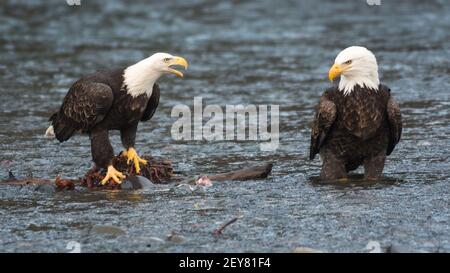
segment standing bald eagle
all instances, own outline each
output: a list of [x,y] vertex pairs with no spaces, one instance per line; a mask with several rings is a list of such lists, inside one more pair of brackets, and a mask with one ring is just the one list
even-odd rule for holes
[[374,54],[364,47],[351,46],[339,53],[329,72],[329,78],[331,82],[335,77],[340,76],[339,86],[330,88],[324,92],[318,105],[312,127],[310,153],[311,161],[318,152],[323,162],[321,173],[321,179],[328,180],[346,178],[348,172],[364,165],[365,179],[376,179],[381,176],[384,166],[386,156],[390,155],[401,137],[402,127],[401,115],[399,107],[392,96],[388,87],[379,83],[378,66]]
[[157,53],[129,67],[95,72],[82,78],[73,84],[64,99],[59,111],[50,117],[51,125],[47,130],[46,135],[53,135],[62,143],[79,131],[89,135],[91,142],[91,151],[93,160],[97,167],[108,169],[106,175],[101,183],[106,184],[110,179],[119,185],[125,177],[122,173],[116,170],[112,164],[114,152],[108,137],[109,130],[119,130],[121,135],[121,141],[126,150],[121,154],[127,157],[128,163],[133,162],[137,173],[140,172],[140,164],[148,163],[139,157],[134,148],[137,128],[139,121],[146,121],[151,119],[159,103],[160,91],[156,81],[164,74],[171,73],[183,78],[182,73],[172,68],[174,66],[181,66],[187,69],[188,63],[184,58],[175,56],[165,53]]

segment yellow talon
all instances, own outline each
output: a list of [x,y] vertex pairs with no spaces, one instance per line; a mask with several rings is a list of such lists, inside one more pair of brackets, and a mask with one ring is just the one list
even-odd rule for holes
[[111,178],[115,183],[120,184],[121,184],[123,179],[125,179],[125,175],[118,171],[111,165],[109,167],[108,165],[107,173],[105,177],[101,182],[102,185],[104,185],[108,183]]
[[126,157],[127,159],[127,164],[133,163],[135,167],[136,173],[140,173],[140,163],[144,165],[148,164],[147,163],[147,160],[145,160],[139,157],[135,149],[131,147],[126,151],[124,151],[122,155]]

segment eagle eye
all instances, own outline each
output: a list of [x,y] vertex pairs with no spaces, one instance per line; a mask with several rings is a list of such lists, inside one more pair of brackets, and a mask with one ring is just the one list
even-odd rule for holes
[[352,63],[352,60],[347,60],[349,61],[344,62],[344,64],[349,65]]
[[164,62],[168,63],[171,59],[172,58],[164,58]]

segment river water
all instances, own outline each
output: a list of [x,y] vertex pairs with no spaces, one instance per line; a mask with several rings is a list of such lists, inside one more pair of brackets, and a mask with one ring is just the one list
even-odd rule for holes
[[[166,1],[81,1],[81,6],[71,8],[62,0],[44,1],[19,1],[5,0],[0,2],[0,178],[6,178],[10,169],[17,176],[54,177],[59,174],[68,177],[80,177],[90,166],[90,146],[87,136],[77,136],[62,144],[43,138],[49,115],[58,108],[71,83],[86,73],[102,68],[129,65],[155,52],[164,51],[183,56],[191,62],[184,80],[167,77],[160,80],[161,103],[153,119],[140,125],[137,140],[139,153],[171,158],[176,170],[184,174],[216,173],[267,162],[275,164],[272,175],[267,180],[217,183],[206,189],[193,192],[169,185],[159,186],[160,191],[115,192],[101,191],[48,192],[29,187],[1,186],[0,191],[0,251],[66,252],[70,241],[80,242],[81,251],[166,252],[232,252],[291,252],[297,247],[308,247],[331,252],[366,252],[368,241],[377,241],[383,250],[393,245],[411,251],[450,252],[449,166],[450,122],[449,100],[450,48],[450,4],[445,1],[382,1],[380,6],[369,6],[363,1],[216,1],[200,0]],[[371,184],[318,184],[313,182],[320,170],[320,160],[307,160],[310,128],[314,107],[324,89],[328,87],[327,72],[338,52],[349,45],[365,45],[375,53],[379,62],[381,80],[391,88],[402,109],[404,128],[403,139],[387,162],[383,181]],[[202,96],[204,104],[274,104],[280,106],[280,146],[275,152],[263,152],[256,141],[237,142],[173,141],[169,130],[175,119],[170,116],[172,107],[178,104],[192,105],[194,96]],[[236,215],[243,216],[218,236],[213,236],[212,231]],[[115,132],[111,138],[117,153],[121,149],[119,136]]]

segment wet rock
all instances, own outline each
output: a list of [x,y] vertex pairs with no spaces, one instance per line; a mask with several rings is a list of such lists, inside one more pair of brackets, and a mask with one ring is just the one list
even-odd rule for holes
[[386,253],[429,253],[427,252],[422,250],[412,249],[410,247],[403,245],[395,243],[393,243],[386,249]]
[[324,253],[323,251],[307,247],[299,247],[295,248],[292,252],[295,253]]
[[148,240],[158,243],[163,244],[166,242],[162,239],[157,237],[149,237]]
[[126,180],[125,179],[121,185],[121,189],[128,190],[150,189],[154,189],[155,187],[154,183],[145,177],[137,175],[132,175],[134,176],[128,176]]
[[183,243],[181,242],[185,241],[185,237],[176,233],[177,232],[173,232],[167,236],[167,240],[171,242],[178,243]]
[[104,234],[108,235],[117,236],[125,234],[125,231],[120,228],[115,226],[103,225],[98,225],[93,227],[92,231],[99,234]]
[[159,248],[166,244],[166,241],[160,238],[156,237],[149,237],[145,239],[146,245],[149,248]]
[[43,185],[36,185],[34,189],[34,191],[45,193],[52,193],[56,191],[56,187],[53,185],[45,184],[41,184]]
[[44,225],[39,225],[34,223],[30,223],[26,229],[30,231],[37,232],[44,231],[48,231],[53,229],[53,227]]

